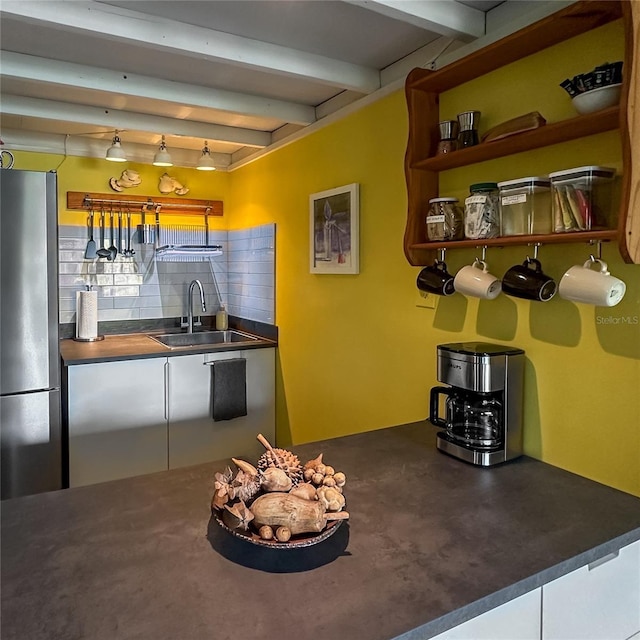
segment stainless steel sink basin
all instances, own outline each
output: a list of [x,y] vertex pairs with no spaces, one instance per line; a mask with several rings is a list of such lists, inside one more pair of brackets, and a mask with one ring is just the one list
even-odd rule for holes
[[190,333],[165,334],[159,335],[147,334],[149,337],[167,347],[172,348],[199,346],[247,343],[256,342],[258,338],[245,333],[233,330],[225,331],[206,331]]

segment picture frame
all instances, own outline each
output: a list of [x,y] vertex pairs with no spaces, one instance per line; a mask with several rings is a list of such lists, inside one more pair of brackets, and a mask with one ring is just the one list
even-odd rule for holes
[[359,184],[353,183],[309,195],[310,257],[310,272],[316,274],[359,274]]

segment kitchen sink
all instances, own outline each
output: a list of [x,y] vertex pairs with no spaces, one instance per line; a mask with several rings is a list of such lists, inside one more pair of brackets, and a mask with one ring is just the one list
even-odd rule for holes
[[227,330],[225,331],[206,331],[190,333],[165,334],[159,335],[147,334],[149,338],[154,340],[169,348],[230,344],[247,343],[256,342],[258,338],[245,333],[233,330]]

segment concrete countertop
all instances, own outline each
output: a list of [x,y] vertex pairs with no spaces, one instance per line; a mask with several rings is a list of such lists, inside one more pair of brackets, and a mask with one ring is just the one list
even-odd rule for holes
[[427,638],[640,539],[640,499],[526,457],[490,469],[474,467],[436,451],[435,430],[426,421],[292,448],[303,462],[324,451],[324,461],[347,474],[346,497],[351,519],[319,545],[297,550],[268,550],[237,539],[219,527],[209,511],[214,472],[224,468],[226,461],[1,502],[2,587],[1,632],[3,640],[45,639],[229,640],[233,638],[317,640],[331,638],[370,640]]
[[238,343],[229,343],[213,345],[200,345],[191,347],[169,348],[150,338],[149,334],[171,333],[168,331],[151,331],[147,333],[137,333],[113,335],[106,335],[103,340],[92,342],[78,342],[72,339],[64,339],[60,341],[60,353],[64,366],[112,361],[162,357],[206,353],[235,350],[242,350],[274,347],[278,345],[276,341],[261,337],[257,341]]

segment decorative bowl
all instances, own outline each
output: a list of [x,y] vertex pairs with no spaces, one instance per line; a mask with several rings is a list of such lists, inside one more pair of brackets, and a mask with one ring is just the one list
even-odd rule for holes
[[622,84],[620,83],[598,88],[579,94],[572,99],[572,103],[579,114],[586,114],[595,112],[618,104],[620,99]]

